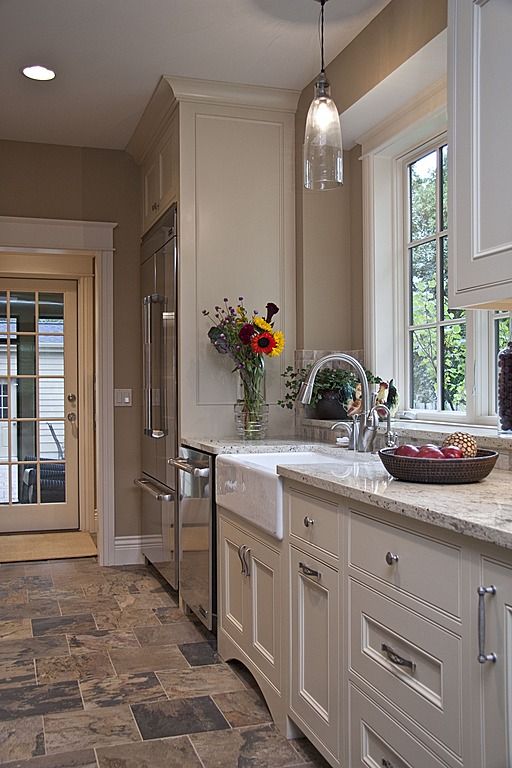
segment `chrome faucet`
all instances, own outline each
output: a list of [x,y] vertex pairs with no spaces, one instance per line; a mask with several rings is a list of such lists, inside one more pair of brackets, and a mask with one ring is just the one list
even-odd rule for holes
[[386,424],[385,443],[387,448],[392,448],[397,446],[397,434],[392,431],[391,424],[391,413],[389,407],[382,403],[378,403],[372,407],[371,412],[375,411],[379,417],[379,411],[384,411],[386,415]]
[[[362,386],[362,396],[361,411],[357,416],[353,416],[353,427],[346,430],[350,432],[351,443],[356,451],[363,452],[368,452],[372,450],[378,423],[378,415],[370,405],[370,396],[367,376],[361,364],[353,357],[344,353],[332,353],[321,358],[314,364],[299,392],[298,399],[302,404],[310,403],[314,384],[318,371],[327,363],[335,361],[347,362],[356,372]],[[339,425],[335,424],[333,428]]]

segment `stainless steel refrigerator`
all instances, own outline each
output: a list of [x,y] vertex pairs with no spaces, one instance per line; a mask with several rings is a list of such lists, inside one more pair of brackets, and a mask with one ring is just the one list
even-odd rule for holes
[[143,554],[174,589],[178,589],[179,548],[178,505],[175,467],[167,463],[169,458],[177,456],[177,322],[176,296],[177,292],[177,208],[173,205],[143,238],[141,274],[143,336],[143,391],[142,476],[134,480],[141,490],[142,516]]

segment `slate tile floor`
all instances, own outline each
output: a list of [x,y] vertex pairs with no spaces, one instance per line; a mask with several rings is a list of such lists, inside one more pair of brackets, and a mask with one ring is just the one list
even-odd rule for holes
[[0,565],[0,764],[9,768],[327,768],[327,763],[305,739],[288,741],[275,730],[268,711],[250,676],[243,668],[221,662],[199,625],[182,614],[175,600],[146,566],[101,568],[93,557],[73,560]]

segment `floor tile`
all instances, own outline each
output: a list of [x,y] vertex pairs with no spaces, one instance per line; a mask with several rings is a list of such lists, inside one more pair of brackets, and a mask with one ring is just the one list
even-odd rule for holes
[[99,768],[203,768],[188,738],[184,737],[147,741],[135,744],[119,745],[115,747],[101,748],[97,750]]
[[47,754],[52,754],[60,752],[106,746],[133,741],[140,741],[140,737],[128,706],[117,706],[119,707],[100,708],[86,711],[46,715],[44,719],[44,724]]
[[30,618],[60,616],[60,611],[58,602],[54,600],[39,599],[21,603],[6,604],[0,598],[0,620],[9,620],[21,618]]
[[201,666],[191,669],[176,670],[165,672],[158,672],[158,678],[170,699],[195,697],[246,689],[243,683],[225,664],[216,664],[212,666]]
[[162,738],[211,730],[220,730],[229,728],[228,723],[210,697],[205,696],[194,698],[178,699],[169,701],[146,703],[132,705],[132,710],[143,739],[151,739]]
[[152,609],[158,620],[162,624],[170,624],[178,622],[187,621],[188,619],[180,608],[176,606],[166,606]]
[[169,606],[175,606],[176,604],[175,600],[165,592],[162,591],[156,594],[150,593],[141,593],[135,594],[117,595],[116,598],[118,604],[121,609],[132,608],[149,608]]
[[96,630],[96,625],[92,614],[88,613],[73,615],[62,617],[56,617],[32,619],[33,637],[42,636],[82,633]]
[[0,642],[9,639],[20,639],[30,637],[32,637],[31,619],[13,619],[9,620],[0,621]]
[[54,587],[50,589],[40,590],[29,590],[28,594],[30,600],[41,599],[48,599],[57,600],[74,599],[76,600],[85,598],[82,586],[69,587]]
[[285,738],[281,735],[273,725],[265,725],[251,728],[195,734],[191,735],[190,739],[205,768],[240,768],[240,766],[250,766],[250,768],[283,768],[287,766],[295,766],[297,762],[297,754]]
[[123,611],[119,609],[111,611],[94,611],[94,617],[98,629],[130,629],[136,627],[155,626],[160,624],[159,620],[151,609],[137,608],[132,609],[128,608]]
[[134,633],[130,631],[95,630],[87,633],[71,634],[68,636],[69,646],[71,653],[100,650],[117,650],[125,648],[141,648]]
[[7,588],[11,590],[21,589],[34,590],[51,589],[54,585],[51,575],[44,575],[34,574],[32,575],[20,575],[10,579],[6,582],[0,579],[0,583],[3,588]]
[[16,760],[25,760],[31,757],[44,754],[44,742],[43,719],[39,716],[35,716],[0,722],[0,763]]
[[138,673],[128,674],[100,679],[92,679],[80,682],[80,688],[82,695],[85,709],[90,709],[94,707],[106,707],[124,704],[138,703],[145,701],[154,701],[168,698],[163,688],[154,672],[140,672]]
[[20,761],[10,762],[3,767],[6,768],[97,768],[97,764],[93,748],[92,749],[82,750],[38,757],[32,759],[27,761],[24,760]]
[[72,655],[53,656],[36,659],[37,680],[39,684],[46,684],[54,682],[69,680],[86,680],[90,678],[98,679],[111,676],[115,673],[108,654],[108,652],[93,652],[76,653]]
[[84,598],[73,598],[59,599],[59,604],[60,610],[63,616],[81,614],[85,612],[90,613],[102,611],[103,612],[115,611],[119,610],[119,606],[114,598],[91,599],[83,597]]
[[30,638],[4,641],[0,643],[0,662],[10,660],[21,659],[30,659],[55,655],[63,655],[68,653],[68,646],[65,637],[53,636],[48,637]]
[[16,685],[23,685],[36,682],[34,662],[31,658],[26,660],[17,660],[0,662],[0,691],[4,688],[10,688]]
[[238,727],[270,722],[272,719],[267,707],[260,693],[254,690],[246,690],[229,693],[216,694],[212,697],[232,727]]
[[220,658],[208,642],[179,643],[179,648],[191,666],[211,665],[221,662]]
[[12,592],[8,590],[2,589],[0,586],[0,604],[2,608],[6,608],[7,606],[22,605],[26,605],[28,601],[28,590],[24,589],[18,591]]
[[111,597],[122,596],[130,593],[128,586],[122,583],[102,583],[84,584],[83,587],[86,598],[99,597]]
[[141,646],[156,646],[194,642],[200,642],[204,640],[204,637],[200,630],[191,621],[186,622],[137,628],[134,631]]
[[186,660],[176,645],[169,645],[171,646],[151,647],[133,649],[113,650],[108,653],[117,674],[131,673],[135,672],[169,670],[182,669],[189,668]]
[[2,689],[0,699],[0,720],[6,720],[69,710],[84,709],[77,681],[65,681],[47,685],[40,685],[30,684]]

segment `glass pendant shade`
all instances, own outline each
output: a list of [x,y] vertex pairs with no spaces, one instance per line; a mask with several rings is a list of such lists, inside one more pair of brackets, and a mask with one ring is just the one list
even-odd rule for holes
[[339,115],[336,105],[330,96],[330,88],[323,71],[315,84],[314,98],[309,108],[306,122],[304,146],[304,187],[311,190],[324,190],[336,188],[343,184],[343,158],[341,129]]

